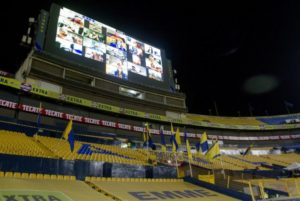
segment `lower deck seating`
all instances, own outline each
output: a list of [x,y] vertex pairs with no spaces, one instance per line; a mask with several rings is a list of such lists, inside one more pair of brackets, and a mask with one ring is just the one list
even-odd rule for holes
[[28,156],[39,157],[50,158],[54,158],[55,156],[53,153],[44,148],[40,146],[35,142],[34,142],[33,138],[27,136],[23,133],[4,130],[0,130],[0,153],[7,154],[17,155]]
[[[41,179],[43,180],[37,179],[9,178],[0,178],[0,200],[6,196],[6,199],[9,195],[12,200],[50,200],[83,201],[100,201],[112,201],[113,199],[92,189],[90,186],[81,181],[69,181],[61,180]],[[26,199],[23,198],[26,197]]]
[[[75,141],[74,148],[73,152],[70,151],[70,147],[68,142],[64,140],[56,138],[41,136],[36,136],[37,141],[46,147],[50,150],[56,155],[64,159],[69,160],[73,160],[77,159],[84,160],[88,160],[103,161],[115,163],[122,163],[136,165],[148,165],[145,156],[139,152],[132,150],[109,145],[104,145],[98,144],[88,143],[77,141]],[[87,145],[92,148],[96,151],[90,152],[90,150],[86,153],[80,154],[79,151],[83,145]]]
[[206,201],[221,200],[225,201],[238,200],[233,198],[202,187],[185,182],[181,179],[169,179],[123,178],[86,177],[85,182],[76,180],[72,177],[66,177],[62,175],[48,175],[5,172],[7,173],[0,172],[0,199],[10,197],[11,200],[49,200],[84,201],[82,200],[94,201],[98,200],[105,201],[115,200],[120,201],[157,200],[161,199],[168,200],[186,200],[195,201],[193,200]]
[[185,182],[181,180],[172,181],[164,180],[145,180],[147,181],[137,179],[133,180],[123,181],[121,179],[117,180],[102,180],[92,179],[89,183],[94,188],[101,192],[111,195],[118,200],[134,201],[143,200],[161,200],[186,201],[211,201],[220,200],[225,201],[238,200],[225,195],[224,195],[208,189]]

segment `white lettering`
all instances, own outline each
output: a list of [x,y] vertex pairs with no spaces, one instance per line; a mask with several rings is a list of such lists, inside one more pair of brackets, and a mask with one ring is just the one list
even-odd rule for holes
[[45,112],[46,115],[49,116],[60,118],[63,118],[63,114],[64,113],[60,112],[55,111],[46,109]]
[[90,118],[84,117],[84,122],[87,123],[98,125],[100,125],[100,120]]
[[74,115],[68,114],[66,114],[66,119],[70,120],[71,119],[74,121],[82,122],[83,120],[82,121],[83,117],[81,116]]

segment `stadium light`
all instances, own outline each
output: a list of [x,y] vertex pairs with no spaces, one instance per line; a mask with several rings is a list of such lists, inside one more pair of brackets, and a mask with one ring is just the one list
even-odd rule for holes
[[30,47],[32,44],[33,38],[29,35],[32,35],[32,31],[34,28],[33,29],[35,22],[36,24],[36,21],[34,17],[30,17],[29,19],[28,17],[28,24],[29,22],[26,34],[24,34],[22,35],[21,44],[22,45],[26,47]]

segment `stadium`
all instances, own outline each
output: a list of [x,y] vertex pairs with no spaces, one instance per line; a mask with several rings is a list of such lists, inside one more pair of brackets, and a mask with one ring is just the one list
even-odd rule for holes
[[167,57],[164,50],[138,40],[117,29],[71,9],[53,3],[48,11],[41,10],[38,16],[29,54],[14,75],[1,70],[0,81],[0,200],[16,201],[103,200],[133,201],[138,200],[292,200],[300,200],[300,123],[300,114],[291,114],[271,116],[232,117],[205,115],[189,113],[186,104],[186,95],[178,90],[178,86],[174,78],[172,63]]

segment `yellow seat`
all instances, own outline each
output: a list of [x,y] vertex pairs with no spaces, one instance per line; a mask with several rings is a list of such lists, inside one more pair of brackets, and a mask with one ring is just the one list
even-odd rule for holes
[[27,178],[25,179],[29,178],[29,174],[27,173],[22,173],[21,176],[21,178]]
[[50,179],[55,180],[57,179],[57,176],[55,175],[50,175]]
[[0,177],[4,177],[4,172],[0,172]]
[[76,177],[74,176],[70,176],[70,180],[74,181],[75,179],[76,181]]
[[63,180],[63,175],[57,175],[57,179],[59,180]]
[[85,181],[91,182],[89,181],[91,181],[91,177],[87,176],[86,178],[85,176]]
[[30,179],[36,179],[37,177],[37,175],[33,173],[30,173],[29,176]]
[[43,179],[44,177],[44,175],[42,174],[37,174],[37,179]]
[[43,177],[43,179],[51,179],[50,175],[48,174],[44,174]]
[[14,174],[13,172],[13,177],[17,178],[21,178],[21,173],[19,172],[15,172]]
[[64,180],[70,180],[70,176],[69,175],[65,175],[63,176]]
[[13,177],[13,172],[5,172],[4,176],[7,177]]

